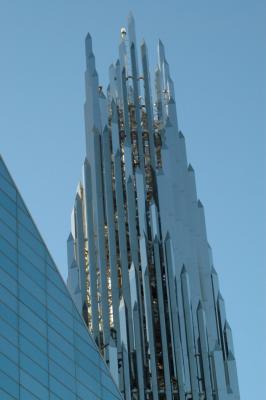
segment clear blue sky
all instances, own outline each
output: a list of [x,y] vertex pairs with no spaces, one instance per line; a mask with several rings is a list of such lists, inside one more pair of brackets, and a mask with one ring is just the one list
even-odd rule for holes
[[215,266],[219,273],[221,289],[226,302],[228,318],[233,330],[242,400],[262,399],[265,388],[266,329],[265,318],[266,299],[265,254],[265,165],[266,27],[265,1],[255,0],[131,0],[53,0],[47,1],[25,0],[0,0],[0,150],[62,274],[66,277],[66,241],[70,225],[69,218],[85,152],[83,112],[84,94],[84,39],[88,30],[92,35],[100,81],[106,85],[109,64],[116,59],[120,27],[125,25],[128,12],[132,10],[135,16],[139,41],[145,36],[151,58],[151,64],[155,63],[156,42],[159,37],[163,40],[175,85],[180,126],[186,138],[188,158],[196,170],[198,194],[205,206],[208,236],[213,249]]

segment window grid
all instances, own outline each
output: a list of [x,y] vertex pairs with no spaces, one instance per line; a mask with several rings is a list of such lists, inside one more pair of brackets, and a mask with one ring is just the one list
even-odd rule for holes
[[[0,157],[0,333],[0,393],[1,397],[8,399],[38,399],[47,398],[48,392],[50,400],[60,400],[65,398],[61,393],[68,393],[68,397],[77,400],[84,400],[88,398],[97,400],[121,398],[100,355],[81,318],[56,267],[7,171]],[[1,384],[3,377],[6,384]]]

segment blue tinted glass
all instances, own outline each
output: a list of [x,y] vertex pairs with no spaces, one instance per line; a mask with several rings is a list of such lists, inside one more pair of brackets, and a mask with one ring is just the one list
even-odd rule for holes
[[50,310],[60,319],[67,325],[71,328],[73,328],[73,319],[72,315],[68,312],[58,303],[50,296],[48,296],[47,299],[47,306],[49,310]]
[[[3,390],[4,391],[11,395],[14,399],[18,399],[19,397],[19,387],[18,382],[17,382],[11,378],[1,371],[0,372],[0,377],[1,387]],[[5,399],[5,397],[2,398]]]
[[0,317],[10,324],[13,328],[17,329],[18,323],[18,318],[17,313],[1,301],[0,304]]
[[4,400],[14,400],[14,397],[10,394],[9,394],[5,391],[0,388],[0,398]]
[[[120,398],[112,393],[107,389],[104,386],[102,389],[102,400],[108,400],[115,399],[113,400],[119,399],[120,399]],[[109,387],[113,387],[114,389],[114,384],[113,384]],[[117,393],[117,392],[118,391],[114,392]]]
[[0,174],[7,180],[12,184],[13,183],[9,173],[7,169],[4,164],[2,159],[0,155]]
[[0,268],[3,269],[11,276],[15,279],[17,279],[17,265],[13,262],[1,252],[0,253]]
[[25,321],[21,318],[20,317],[19,324],[19,329],[21,334],[25,337],[30,339],[33,345],[34,345],[43,352],[46,353],[47,349],[47,342],[45,337],[43,336],[35,329]]
[[18,241],[18,251],[24,256],[36,267],[42,272],[44,273],[45,271],[45,262],[43,258],[41,257],[35,252],[25,243],[20,239]]
[[12,361],[17,364],[18,364],[18,348],[11,343],[11,342],[6,339],[1,335],[0,336],[0,353],[4,354],[7,357]]
[[11,359],[0,353],[0,370],[5,373],[10,377],[15,380],[18,381],[19,378],[18,365],[12,361],[11,360]]
[[35,396],[27,390],[22,386],[20,386],[20,395],[19,400],[37,400],[37,397]]
[[74,331],[86,342],[91,344],[91,347],[98,351],[96,347],[95,343],[89,334],[84,322],[81,318],[80,315],[78,315],[79,319],[74,319]]
[[0,205],[1,209],[2,207],[8,211],[14,216],[16,216],[16,203],[4,192],[0,189]]
[[62,400],[62,398],[60,398],[50,391],[50,395],[49,400]]
[[55,393],[58,397],[63,400],[65,399],[72,400],[76,400],[76,398],[75,394],[61,383],[51,376],[50,379],[50,390]]
[[17,280],[15,279],[1,268],[0,271],[0,284],[7,288],[9,291],[15,295],[17,294]]
[[21,255],[19,253],[18,258],[19,269],[25,272],[27,275],[29,277],[39,286],[44,289],[45,289],[46,286],[45,281],[45,275],[37,269],[36,268],[31,262]]
[[22,287],[21,287],[19,291],[20,302],[21,301],[22,302],[34,312],[42,319],[45,320],[46,318],[46,308],[38,301],[36,297],[32,296],[29,291],[28,291]]
[[71,344],[62,337],[62,336],[49,326],[48,327],[48,340],[70,358],[74,360],[74,352],[73,345]]
[[58,270],[51,256],[47,250],[46,259],[47,263],[49,264],[51,268],[58,272]]
[[55,330],[63,337],[69,342],[72,343],[73,341],[73,330],[71,329],[57,318],[52,312],[48,310],[48,324]]
[[16,229],[17,222],[15,217],[2,207],[0,207],[0,216],[1,220],[7,224],[15,233]]
[[62,367],[66,369],[68,372],[74,376],[75,374],[75,365],[74,361],[67,357],[67,355],[63,353],[55,346],[51,343],[48,343],[48,347],[49,357]]
[[10,196],[12,200],[16,201],[16,191],[13,185],[9,184],[11,183],[0,174],[0,186],[3,191],[9,196]]
[[38,382],[30,375],[22,370],[20,372],[20,384],[25,388],[34,394],[38,399],[43,400],[47,400],[49,397],[49,393],[47,388]]
[[8,257],[9,259],[15,263],[17,262],[17,250],[7,241],[6,241],[4,237],[0,235],[0,251]]
[[13,295],[16,294],[16,285],[14,286],[14,290],[11,291],[11,285],[10,283],[10,288],[7,289],[7,279],[5,282],[2,280],[3,276],[0,271],[0,280],[6,286],[2,286],[0,283],[0,301],[2,301],[6,303],[12,310],[16,312],[17,310],[17,297]]
[[20,365],[22,369],[32,376],[32,377],[45,386],[48,386],[48,372],[42,368],[32,360],[30,358],[23,354],[21,354],[20,357]]
[[47,293],[50,295],[67,310],[67,311],[72,312],[72,301],[69,296],[68,294],[68,296],[54,285],[48,278],[47,280]]
[[54,376],[58,381],[62,383],[69,389],[74,392],[75,392],[75,380],[73,376],[66,371],[65,370],[65,369],[55,363],[54,361],[50,360],[49,361],[49,370],[50,374]]
[[48,369],[48,363],[47,354],[41,351],[28,340],[23,336],[21,334],[20,339],[20,350],[38,364],[44,369]]
[[26,306],[22,303],[20,303],[19,312],[20,312],[20,316],[33,327],[42,335],[45,336],[47,327],[45,321],[44,321]]
[[[7,178],[0,177],[0,387],[0,399],[7,400],[11,399],[30,400],[48,399],[53,400],[92,400],[113,399],[112,391],[116,394],[116,389],[98,352],[96,346],[74,304],[63,280],[60,275],[37,230],[20,196],[17,192],[0,158],[0,170]],[[17,382],[20,377],[20,392]],[[107,372],[102,374],[101,368]]]
[[32,220],[27,212],[23,212],[21,208],[18,208],[17,211],[18,221],[28,229],[32,234],[36,236],[36,238],[40,238],[40,236]]
[[[86,371],[83,369],[79,367],[77,367],[76,374],[79,381],[83,383],[88,389],[93,388],[93,390],[97,393],[101,391],[100,376],[100,371],[95,368],[94,366],[94,371],[92,371],[92,368],[87,369]],[[96,378],[91,375],[98,375],[98,380],[94,379]]]
[[67,293],[65,289],[65,285],[61,277],[57,271],[52,267],[48,264],[47,265],[47,275],[51,282],[53,282],[58,288],[66,293]]
[[17,293],[17,280],[14,279],[7,273],[2,269],[0,269],[0,281],[3,286],[7,289],[14,295],[18,294]]
[[27,209],[19,193],[17,191],[17,206],[27,215],[29,214]]
[[[97,391],[97,387],[96,389],[93,385],[90,389],[86,387],[82,385],[84,384],[79,383],[77,386],[77,391],[78,395],[80,398],[85,400],[88,399],[98,400],[98,396],[93,392],[93,390]],[[100,393],[99,391],[98,393]]]
[[4,238],[15,248],[16,248],[17,242],[17,237],[15,232],[11,229],[0,219],[0,235]]
[[89,353],[82,353],[78,351],[76,351],[76,362],[78,365],[79,366],[86,371],[89,369],[90,370],[90,374],[97,380],[100,380],[100,368],[95,364],[90,362],[91,356],[90,358],[91,354]]
[[45,249],[42,243],[27,229],[21,224],[18,224],[18,235],[23,241],[24,242],[33,249],[33,251],[43,258],[45,257]]
[[116,395],[117,391],[113,383],[111,376],[107,376],[106,374],[102,372],[101,378],[102,378],[101,380],[103,384],[103,391],[104,389],[107,394],[108,392],[110,397],[111,393]]
[[77,335],[75,335],[75,346],[81,353],[88,354],[91,361],[95,363],[97,366],[99,363],[99,359],[100,361],[98,350],[95,348],[86,343],[87,342],[83,340]]
[[0,319],[0,331],[2,336],[14,345],[17,346],[18,346],[18,332],[6,321],[4,321],[1,317]]
[[[45,304],[45,291],[39,286],[26,274],[21,270],[19,270],[19,283],[37,298],[40,299],[38,300],[44,304]],[[30,276],[34,279],[36,277],[33,275]]]

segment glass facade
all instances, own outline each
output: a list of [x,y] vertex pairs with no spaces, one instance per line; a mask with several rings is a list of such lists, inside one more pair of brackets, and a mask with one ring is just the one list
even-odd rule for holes
[[34,399],[53,400],[92,400],[96,399],[109,400],[121,399],[119,392],[110,375],[109,371],[72,300],[66,287],[12,179],[0,156],[0,399],[5,400],[13,399],[28,400]]
[[204,207],[197,195],[195,172],[187,160],[185,138],[179,128],[175,99],[175,91],[163,43],[159,40],[157,50],[157,65],[155,73],[155,85],[151,85],[148,50],[144,40],[138,47],[133,15],[129,14],[127,28],[122,27],[117,60],[109,68],[109,82],[106,89],[99,84],[91,35],[87,34],[85,41],[86,62],[84,119],[85,123],[86,154],[71,216],[70,232],[67,243],[68,261],[68,288],[125,399],[152,400],[240,400],[231,328],[227,320],[224,301],[220,291],[218,276],[214,268],[211,248],[208,241],[205,220]]

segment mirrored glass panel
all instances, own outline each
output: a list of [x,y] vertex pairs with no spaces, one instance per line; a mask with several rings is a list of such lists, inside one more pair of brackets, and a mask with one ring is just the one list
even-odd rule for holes
[[86,400],[121,399],[119,392],[111,378],[109,372],[100,355],[80,315],[77,310],[65,285],[33,222],[0,157],[0,313],[0,399],[41,400]]

